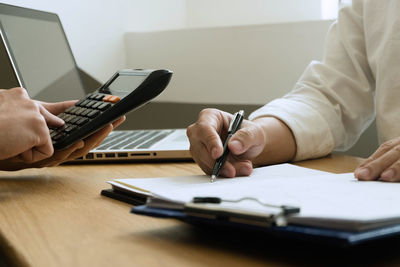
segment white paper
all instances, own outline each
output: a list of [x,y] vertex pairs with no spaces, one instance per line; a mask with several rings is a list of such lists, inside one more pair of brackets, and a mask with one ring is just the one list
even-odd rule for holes
[[[241,177],[230,179],[219,179],[211,184],[208,176],[197,176],[166,178],[128,179],[115,180],[148,190],[154,195],[178,202],[189,202],[195,197],[219,197],[223,199],[235,200],[244,197],[254,197],[265,203],[279,205],[288,205],[300,207],[302,212],[292,221],[299,223],[312,223],[320,225],[332,222],[354,224],[371,223],[400,218],[400,184],[396,183],[372,182],[357,181],[352,173],[342,174],[334,174],[312,170],[288,164],[282,164],[255,169],[251,177]],[[263,207],[251,201],[240,202],[240,207],[260,211]]]
[[224,185],[241,183],[246,180],[253,179],[264,176],[273,177],[291,177],[294,175],[317,175],[327,173],[325,172],[301,167],[285,163],[287,164],[280,164],[254,169],[252,175],[248,177],[226,178],[218,178],[214,183],[210,183],[210,176],[202,175],[192,176],[152,178],[137,178],[117,179],[107,182],[113,185],[136,192],[142,192],[140,189],[151,192],[155,192],[159,190],[167,192],[171,190],[189,188],[195,187],[196,189],[199,185],[203,185],[206,187],[212,187],[223,183]]

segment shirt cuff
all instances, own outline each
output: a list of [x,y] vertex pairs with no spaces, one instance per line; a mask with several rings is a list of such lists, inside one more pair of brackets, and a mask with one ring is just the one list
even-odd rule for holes
[[335,146],[333,137],[328,124],[320,114],[307,104],[289,99],[280,98],[271,102],[250,114],[249,119],[253,120],[260,117],[267,117],[265,116],[275,117],[284,122],[291,130],[295,138],[297,149],[294,161],[298,161],[312,158],[316,158],[324,156],[332,152]]

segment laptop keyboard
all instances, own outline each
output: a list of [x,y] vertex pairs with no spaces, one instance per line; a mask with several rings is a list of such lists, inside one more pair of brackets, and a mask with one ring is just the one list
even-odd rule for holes
[[112,132],[103,142],[100,146],[99,146],[94,150],[109,150],[132,149],[145,149],[149,148],[156,143],[162,140],[174,132],[174,130],[133,130],[131,131],[120,131]]

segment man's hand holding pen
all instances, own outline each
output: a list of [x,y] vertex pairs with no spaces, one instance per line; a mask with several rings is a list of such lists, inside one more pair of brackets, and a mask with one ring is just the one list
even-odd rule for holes
[[229,153],[229,147],[228,145],[231,138],[239,129],[243,120],[244,116],[244,112],[245,111],[241,110],[239,111],[234,114],[232,119],[231,119],[227,134],[227,137],[225,138],[222,155],[218,158],[217,158],[212,171],[211,176],[211,182],[214,182],[219,175],[220,172],[227,159],[227,157]]
[[[235,115],[215,109],[205,109],[200,112],[198,121],[188,127],[187,132],[191,145],[190,150],[194,159],[205,173],[209,175],[213,174],[213,170],[216,165],[217,159],[225,158],[227,160],[223,163],[218,176],[230,177],[250,175],[253,169],[253,164],[252,160],[258,156],[263,150],[266,144],[266,136],[263,128],[255,122],[245,120],[239,125],[234,125],[235,118],[239,118],[244,115]],[[224,144],[228,137],[230,128],[232,133],[232,127],[238,127],[233,132],[227,143],[227,149],[224,150]],[[225,150],[226,156],[222,157]]]

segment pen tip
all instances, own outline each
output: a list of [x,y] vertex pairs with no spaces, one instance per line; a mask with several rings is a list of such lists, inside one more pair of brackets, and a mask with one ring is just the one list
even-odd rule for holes
[[211,178],[211,182],[214,182],[216,179],[216,175],[212,175]]

